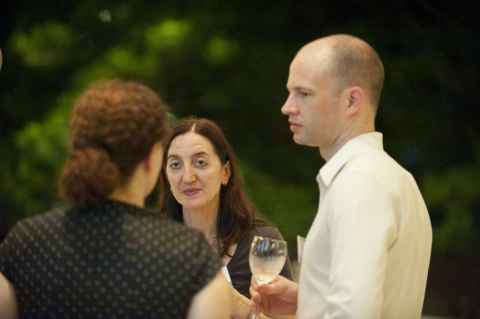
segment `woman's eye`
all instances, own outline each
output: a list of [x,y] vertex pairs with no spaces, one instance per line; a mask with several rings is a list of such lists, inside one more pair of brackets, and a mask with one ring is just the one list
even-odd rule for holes
[[178,161],[170,161],[168,165],[168,167],[172,169],[176,169],[180,168],[180,162]]
[[206,167],[208,164],[206,160],[201,159],[197,159],[195,162],[195,166],[201,168]]

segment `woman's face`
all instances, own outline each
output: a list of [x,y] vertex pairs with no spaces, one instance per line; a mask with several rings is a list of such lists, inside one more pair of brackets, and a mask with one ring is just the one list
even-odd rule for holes
[[227,184],[230,177],[230,168],[229,163],[222,164],[211,142],[205,137],[194,132],[190,131],[173,139],[167,152],[166,174],[169,182],[172,193],[175,198],[182,206],[184,210],[199,210],[217,213],[219,205],[221,186]]

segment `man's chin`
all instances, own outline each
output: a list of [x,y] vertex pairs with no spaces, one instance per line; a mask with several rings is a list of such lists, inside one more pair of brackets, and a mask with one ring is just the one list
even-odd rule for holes
[[319,147],[313,143],[311,143],[301,136],[294,134],[293,136],[293,140],[296,144],[309,147]]

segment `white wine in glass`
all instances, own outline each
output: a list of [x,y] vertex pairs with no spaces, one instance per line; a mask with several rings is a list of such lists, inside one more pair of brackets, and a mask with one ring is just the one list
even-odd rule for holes
[[[256,282],[260,285],[269,283],[280,273],[286,261],[287,253],[287,243],[283,240],[282,240],[259,236],[255,236],[251,245],[249,259],[249,263],[252,274]],[[254,315],[250,318],[254,319],[256,316]]]

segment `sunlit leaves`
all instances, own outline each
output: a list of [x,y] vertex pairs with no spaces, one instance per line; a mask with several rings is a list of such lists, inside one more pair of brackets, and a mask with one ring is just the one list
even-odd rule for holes
[[480,154],[474,155],[468,141],[480,139],[476,136],[468,137],[467,130],[476,130],[476,120],[468,108],[476,106],[475,93],[479,73],[476,64],[476,34],[421,26],[421,21],[407,23],[403,11],[397,10],[394,20],[401,22],[401,29],[388,24],[392,17],[380,9],[366,6],[374,19],[346,19],[339,6],[318,4],[318,11],[292,4],[246,6],[243,2],[207,2],[156,1],[101,2],[89,1],[32,4],[30,12],[19,10],[14,16],[4,52],[2,105],[3,139],[0,198],[13,215],[34,214],[49,207],[54,193],[55,175],[60,167],[67,135],[66,126],[72,96],[77,96],[90,82],[117,77],[141,81],[159,90],[176,115],[210,116],[225,128],[237,152],[246,162],[243,169],[255,203],[291,240],[296,232],[304,234],[316,209],[317,191],[313,176],[321,163],[317,152],[293,145],[286,119],[278,111],[286,95],[285,86],[290,61],[297,49],[307,41],[326,33],[353,30],[373,43],[384,60],[386,72],[385,88],[379,115],[379,128],[384,132],[387,151],[411,170],[421,186],[435,224],[435,249],[454,250],[459,242],[478,235],[478,176]]
[[99,12],[98,16],[100,20],[101,21],[105,23],[110,23],[112,20],[112,16],[110,11],[106,9],[104,9]]
[[145,36],[146,42],[149,48],[162,51],[163,50],[175,49],[180,47],[185,44],[191,31],[191,24],[186,20],[165,19],[150,27],[145,30]]
[[315,216],[317,204],[317,196],[308,185],[295,185],[282,182],[252,166],[245,162],[241,163],[242,174],[245,178],[248,192],[251,198],[259,210],[260,215],[273,222],[281,229],[284,237],[290,242],[295,242],[297,235],[306,236],[307,231]]
[[207,44],[206,49],[206,57],[209,62],[213,64],[223,64],[229,61],[236,52],[237,48],[237,44],[234,42],[222,37],[214,36],[210,40]]
[[69,54],[72,53],[68,50],[72,47],[74,38],[71,30],[67,25],[55,22],[48,22],[36,26],[31,30],[27,32],[18,32],[12,36],[13,48],[28,66],[35,67],[52,67],[66,63],[70,59]]
[[22,207],[22,213],[27,214],[32,214],[40,212],[50,206],[55,201],[57,192],[56,181],[58,174],[67,155],[68,127],[69,115],[74,96],[71,94],[64,94],[59,97],[55,106],[44,120],[29,123],[22,130],[18,132],[15,138],[16,149],[19,154],[18,162],[15,179],[16,183],[15,188],[9,191],[14,200]]
[[477,157],[476,164],[459,167],[453,167],[449,169],[442,174],[430,175],[425,177],[422,187],[424,192],[425,198],[431,209],[431,216],[434,221],[439,219],[442,221],[435,227],[434,248],[443,252],[452,251],[459,251],[474,248],[469,246],[477,235],[474,223],[474,216],[480,190],[480,158]]

